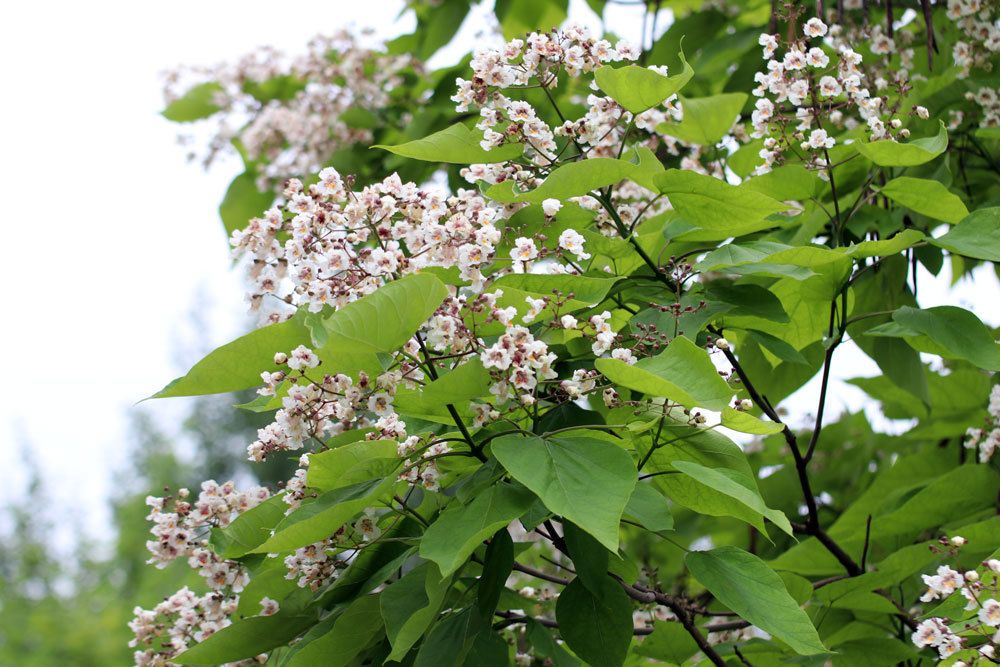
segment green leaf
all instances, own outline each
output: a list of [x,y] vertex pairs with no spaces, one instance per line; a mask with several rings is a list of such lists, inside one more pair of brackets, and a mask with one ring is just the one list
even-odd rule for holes
[[397,145],[374,145],[370,148],[379,148],[405,157],[424,161],[457,164],[490,163],[504,162],[516,159],[522,155],[525,146],[519,143],[507,144],[487,150],[483,149],[479,142],[483,139],[482,133],[467,127],[460,122],[445,129],[423,138]]
[[716,599],[741,617],[786,643],[799,655],[813,655],[827,652],[808,616],[788,593],[781,578],[758,557],[735,547],[724,546],[709,551],[689,552],[685,558],[685,563],[692,575],[714,595]]
[[737,121],[748,97],[746,93],[725,93],[723,94],[700,98],[691,98],[681,97],[683,117],[679,124],[663,123],[656,128],[658,132],[677,138],[689,144],[712,146],[724,137]]
[[387,636],[392,649],[386,661],[400,661],[424,634],[436,618],[450,584],[450,577],[442,578],[436,566],[431,563],[423,563],[387,587],[380,596],[380,607],[386,630]]
[[747,412],[735,410],[734,408],[727,406],[722,410],[721,421],[722,425],[733,430],[754,435],[766,435],[782,432],[783,426],[774,422],[762,420]]
[[239,620],[211,635],[202,642],[195,645],[169,660],[174,663],[185,665],[215,665],[242,660],[268,651],[273,648],[286,644],[316,621],[315,617],[310,615],[285,615],[280,612],[271,616],[257,616]]
[[748,337],[779,359],[788,362],[801,365],[808,365],[808,361],[804,355],[793,347],[781,339],[768,333],[754,330],[747,330]]
[[[676,460],[672,462],[673,467],[698,482],[740,503],[755,514],[768,519],[789,536],[793,536],[793,530],[785,514],[779,510],[768,508],[752,480],[738,471],[722,468],[710,468],[691,461]],[[764,525],[760,522],[756,522],[758,529]]]
[[707,231],[715,233],[720,239],[778,226],[777,222],[767,219],[773,214],[782,212],[788,209],[787,205],[744,186],[734,186],[714,177],[687,170],[670,169],[654,179],[660,192],[668,196],[673,207],[685,221]]
[[474,636],[472,645],[466,654],[462,664],[466,667],[508,667],[511,663],[511,646],[496,632],[488,628],[483,628]]
[[288,506],[284,501],[284,494],[279,494],[241,514],[227,526],[212,528],[210,543],[216,554],[225,559],[238,558],[248,553],[266,540],[274,528],[284,516]]
[[595,73],[595,81],[602,91],[619,103],[622,107],[634,114],[639,114],[649,109],[660,105],[668,98],[679,91],[692,78],[694,72],[680,51],[679,58],[683,65],[682,73],[672,76],[664,76],[650,69],[637,65],[629,65],[618,68],[607,66],[598,68]]
[[527,638],[535,654],[549,660],[554,667],[579,667],[581,663],[564,648],[561,644],[556,642],[549,630],[533,619],[529,619],[525,625]]
[[474,358],[443,375],[423,387],[423,398],[428,401],[436,402],[440,404],[459,404],[482,396],[488,392],[491,381],[490,376],[478,358]]
[[616,383],[652,397],[663,397],[690,408],[697,407],[713,410],[721,410],[728,405],[735,392],[720,376],[707,352],[685,337],[676,337],[658,356],[642,359],[633,365],[617,359],[601,358],[595,362],[596,369]]
[[847,255],[853,258],[863,258],[894,255],[915,245],[925,238],[923,232],[913,229],[905,229],[888,239],[872,241],[864,241],[842,249]]
[[1000,207],[989,207],[974,211],[939,238],[929,240],[932,244],[963,256],[996,262],[1000,262]]
[[952,193],[938,181],[903,176],[893,179],[880,189],[880,193],[897,203],[917,213],[952,224],[957,224],[970,213],[960,198]]
[[515,191],[513,180],[508,180],[491,186],[485,193],[487,197],[502,203],[514,203],[527,202],[537,204],[548,198],[563,200],[588,194],[592,191],[611,185],[630,177],[638,167],[628,161],[610,158],[593,158],[571,162],[556,168],[549,174],[540,186],[535,189],[525,193]]
[[568,521],[563,523],[564,537],[576,575],[595,595],[600,595],[604,581],[608,579],[609,559],[609,551],[592,537],[574,524]]
[[857,142],[853,144],[861,154],[877,165],[885,167],[907,167],[920,165],[930,161],[945,151],[948,145],[948,137],[944,123],[940,122],[938,134],[933,137],[923,138],[904,143],[899,143],[892,140],[882,140],[874,142]]
[[[972,312],[953,306],[940,306],[922,310],[904,305],[893,313],[893,320],[910,331],[926,337],[937,346],[937,350],[925,349],[920,351],[934,352],[952,358],[964,359],[983,369],[1000,372],[1000,349],[989,329]],[[922,349],[911,341],[917,349]]]
[[322,350],[347,353],[362,350],[373,352],[390,352],[396,350],[410,340],[416,330],[429,318],[448,295],[447,287],[433,274],[417,273],[408,275],[380,287],[372,293],[336,311],[323,323],[329,338]]
[[262,192],[257,189],[256,180],[256,174],[250,171],[246,171],[234,178],[230,184],[219,207],[219,214],[228,236],[235,230],[245,228],[251,219],[259,217],[274,201],[274,192]]
[[324,493],[311,503],[305,504],[288,516],[276,527],[274,535],[255,549],[252,553],[278,553],[287,552],[317,542],[330,536],[348,521],[367,508],[378,503],[385,495],[390,493],[394,480],[393,476],[382,479],[375,479]]
[[491,621],[501,596],[505,588],[506,582],[512,570],[515,558],[513,540],[504,526],[496,532],[486,549],[482,571],[477,588],[477,606],[485,621]]
[[[414,662],[414,667],[458,667],[464,663],[478,635],[482,633],[490,633],[489,627],[471,607],[462,611],[451,614],[434,625],[421,644]],[[492,649],[488,655],[493,656]]]
[[276,352],[288,352],[301,344],[309,342],[309,333],[297,317],[288,321],[263,327],[241,337],[214,350],[190,369],[187,374],[173,381],[151,397],[154,398],[204,395],[238,391],[262,384],[260,372],[279,370],[273,359]]
[[378,595],[366,595],[352,602],[343,613],[336,617],[332,626],[325,632],[304,644],[299,644],[284,667],[347,667],[353,665],[362,652],[383,634],[383,623],[380,611],[379,599]]
[[640,655],[673,664],[683,664],[699,650],[697,644],[691,636],[678,621],[655,623],[653,633],[636,646],[635,651]]
[[390,474],[400,463],[394,442],[386,440],[367,441],[363,440],[310,455],[307,473],[307,483],[309,487],[324,491],[333,490],[367,481]]
[[635,519],[644,527],[652,532],[668,531],[674,529],[674,522],[667,499],[653,486],[646,483],[638,482],[623,513]]
[[[736,444],[720,433],[674,422],[665,425],[662,439],[670,444],[654,451],[645,470],[653,472],[674,472],[653,477],[653,483],[678,505],[685,507],[699,514],[714,516],[732,516],[758,528],[763,534],[766,530],[759,505],[751,501],[757,510],[741,502],[734,502],[730,496],[721,493],[706,480],[687,474],[676,474],[674,464],[686,461],[714,470],[747,489],[750,495],[760,496],[755,477],[744,453]],[[719,475],[714,475],[712,481],[716,480]],[[733,493],[744,494],[738,490]]]
[[561,593],[556,605],[556,615],[562,637],[572,650],[588,664],[597,667],[618,667],[624,663],[632,638],[632,605],[629,598],[617,582],[605,576],[598,593],[593,592],[577,577]]
[[742,244],[728,243],[709,252],[695,265],[695,270],[702,273],[713,272],[723,268],[759,263],[769,256],[779,251],[786,250],[792,247],[782,244],[769,241],[756,241]]
[[559,26],[566,19],[568,4],[567,0],[554,0],[547,2],[537,2],[533,0],[498,0],[495,4],[495,14],[500,23],[505,41],[520,38],[533,31],[545,31]]
[[487,538],[527,511],[535,499],[533,494],[522,488],[506,484],[498,484],[487,489],[466,506],[454,500],[427,529],[421,542],[419,553],[421,557],[437,562],[444,577],[456,571],[482,543]]
[[799,165],[785,165],[763,174],[757,175],[744,182],[741,187],[758,192],[779,201],[794,200],[802,201],[807,200],[814,196],[821,182],[814,172],[806,169]]
[[225,91],[218,82],[206,82],[195,86],[188,90],[185,94],[171,102],[161,113],[167,119],[174,122],[189,122],[207,118],[220,110],[219,106],[215,103],[216,95]]
[[493,288],[506,289],[510,287],[537,295],[552,298],[558,292],[564,298],[572,294],[572,300],[591,306],[601,303],[611,289],[621,279],[617,278],[602,278],[589,276],[549,274],[508,274],[493,282]]
[[832,658],[832,667],[855,667],[859,665],[888,667],[913,661],[920,662],[918,654],[909,644],[894,638],[881,636],[852,639],[832,646],[835,654]]
[[352,559],[349,566],[320,597],[317,603],[327,608],[356,598],[375,589],[397,573],[402,566],[415,554],[416,547],[410,546],[410,538],[417,538],[422,532],[422,527],[415,521],[404,519],[395,526],[390,526],[383,535],[383,539],[365,547]]
[[537,436],[527,437],[509,435],[496,439],[492,444],[492,453],[509,473],[538,496],[549,510],[568,519],[592,535],[610,551],[618,551],[620,517],[636,484],[636,469],[631,457],[621,448],[607,441],[590,438],[543,439]]

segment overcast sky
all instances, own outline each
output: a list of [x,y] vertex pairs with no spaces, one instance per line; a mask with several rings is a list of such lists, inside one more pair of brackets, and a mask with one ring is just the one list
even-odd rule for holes
[[[214,347],[234,337],[245,324],[240,277],[229,270],[227,243],[215,210],[229,180],[241,169],[232,161],[219,163],[209,172],[185,162],[183,150],[175,144],[176,127],[160,117],[160,72],[181,63],[206,64],[233,58],[259,45],[272,45],[289,52],[298,52],[313,34],[352,25],[373,27],[386,37],[410,30],[412,19],[396,21],[402,2],[298,2],[291,5],[259,0],[178,0],[164,4],[125,2],[9,2],[0,29],[0,70],[5,90],[0,112],[0,185],[5,203],[0,278],[8,291],[0,337],[5,373],[0,410],[0,504],[23,486],[18,445],[27,440],[44,468],[47,487],[56,506],[73,509],[92,534],[98,535],[107,515],[103,502],[110,490],[110,475],[127,451],[127,414],[134,404],[186,369],[178,367],[178,349]],[[954,301],[969,306],[975,295],[965,288],[957,298],[922,275],[924,305]],[[638,38],[635,8],[617,8],[608,23],[621,34]],[[839,366],[841,377],[874,373],[874,366],[857,355],[844,354],[851,362]],[[196,299],[207,305],[205,331],[189,331],[189,314]],[[839,392],[830,401],[830,411],[861,404],[861,394]],[[984,293],[980,304],[996,303],[996,281],[986,275]],[[470,44],[483,19],[474,17],[463,30],[462,43]],[[812,405],[814,389],[807,387],[792,407]],[[972,307],[986,322],[998,324],[996,312]],[[184,399],[172,399],[173,406],[151,407],[167,415]],[[454,59],[457,50],[438,59]]]

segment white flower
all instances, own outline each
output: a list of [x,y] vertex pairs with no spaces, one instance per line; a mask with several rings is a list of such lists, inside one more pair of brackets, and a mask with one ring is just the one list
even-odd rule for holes
[[341,198],[345,193],[341,176],[333,167],[327,167],[320,171],[318,176],[320,180],[318,187],[321,193],[334,198]]
[[319,360],[313,351],[303,345],[300,345],[292,351],[287,362],[289,367],[294,370],[300,370],[306,368],[314,368],[319,364]]
[[918,625],[917,630],[912,634],[911,638],[913,642],[917,647],[934,646],[938,644],[943,638],[946,628],[940,620],[936,618],[932,618],[922,622]]
[[382,532],[377,523],[377,517],[372,509],[370,508],[365,510],[364,514],[358,520],[354,525],[354,529],[362,535],[363,541],[368,542],[378,538]]
[[822,148],[830,148],[834,146],[835,142],[833,138],[828,136],[826,131],[822,129],[816,129],[811,131],[807,142],[803,142],[803,148],[819,149]]
[[632,351],[626,348],[616,348],[611,351],[611,357],[618,360],[623,361],[631,366],[637,362]]
[[807,53],[806,60],[811,67],[818,68],[825,68],[829,63],[829,57],[819,47],[812,47]]
[[823,76],[819,82],[819,88],[821,96],[826,97],[832,97],[841,94],[842,90],[842,86],[834,76]]
[[562,203],[560,200],[553,198],[548,198],[542,201],[542,206],[544,213],[547,217],[554,217],[562,207]]
[[261,608],[260,616],[270,616],[275,614],[279,609],[279,603],[271,598],[264,596],[260,601]]
[[828,29],[821,19],[813,17],[804,24],[803,29],[804,34],[809,38],[821,37],[826,35]]
[[511,258],[517,261],[524,262],[530,261],[538,257],[538,250],[533,240],[525,237],[518,237],[515,241],[515,247],[510,250],[510,254]]
[[560,234],[558,242],[560,247],[574,254],[580,260],[590,259],[591,255],[585,252],[583,245],[585,241],[583,236],[573,229],[566,229]]
[[758,44],[763,47],[763,57],[766,59],[771,57],[779,46],[778,41],[775,35],[764,33],[759,36]]
[[995,599],[987,599],[982,605],[978,613],[978,619],[984,624],[991,627],[1000,627],[1000,603]]
[[534,298],[529,296],[525,298],[529,306],[529,309],[522,319],[526,323],[532,322],[542,311],[545,307],[547,302],[542,298]]

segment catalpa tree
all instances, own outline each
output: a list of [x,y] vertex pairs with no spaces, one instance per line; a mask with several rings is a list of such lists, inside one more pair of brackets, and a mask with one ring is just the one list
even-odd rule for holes
[[[995,663],[1000,621],[1000,454],[999,348],[995,333],[970,311],[952,305],[921,307],[918,272],[992,281],[985,264],[1000,262],[1000,107],[997,96],[998,6],[974,0],[883,3],[649,2],[641,44],[591,33],[566,16],[566,2],[496,2],[499,32],[458,65],[433,71],[424,63],[456,33],[469,2],[416,3],[417,31],[377,48],[347,34],[317,40],[295,60],[265,49],[223,66],[183,71],[169,81],[168,119],[217,123],[203,156],[234,149],[246,164],[219,209],[263,326],[213,352],[155,396],[188,396],[258,388],[258,399],[237,408],[274,414],[246,451],[252,461],[291,456],[299,470],[278,489],[215,482],[150,500],[152,563],[185,559],[205,578],[205,589],[182,591],[135,615],[136,664],[415,665],[890,665]],[[864,413],[830,415],[847,347],[858,347],[882,372],[853,380],[882,410],[874,425]],[[791,414],[781,403],[815,377],[812,411]],[[663,36],[655,28],[661,5],[675,10]]]

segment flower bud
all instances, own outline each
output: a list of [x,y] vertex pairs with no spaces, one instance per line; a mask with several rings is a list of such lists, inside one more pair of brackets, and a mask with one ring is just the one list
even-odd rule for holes
[[274,355],[273,361],[277,365],[283,365],[287,363],[288,359],[287,353],[279,352]]
[[725,351],[730,349],[730,345],[728,341],[724,338],[718,338],[715,342],[715,346],[717,349]]
[[950,539],[950,543],[952,546],[959,547],[964,546],[967,542],[966,538],[959,536],[955,536]]

